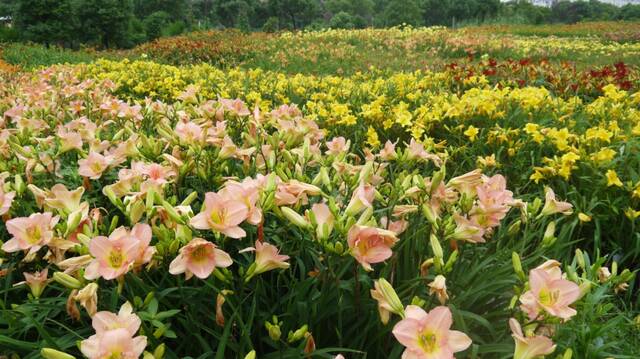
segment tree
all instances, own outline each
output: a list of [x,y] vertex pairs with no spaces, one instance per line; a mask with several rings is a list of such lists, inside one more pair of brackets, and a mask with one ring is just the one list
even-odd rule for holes
[[25,40],[43,43],[47,45],[54,44],[72,46],[75,42],[77,25],[74,14],[71,0],[18,0],[15,9],[15,27],[20,33],[22,38]]
[[384,10],[384,22],[386,26],[393,26],[405,24],[417,26],[422,24],[421,11],[419,4],[416,0],[390,0]]
[[321,9],[317,0],[269,0],[269,8],[272,14],[280,19],[280,27],[288,27],[294,29],[298,29],[303,28],[311,23],[321,15]]
[[169,22],[170,16],[169,14],[163,11],[156,11],[144,19],[144,27],[147,39],[148,40],[154,40],[162,36],[162,31],[165,26]]
[[77,11],[81,24],[82,33],[84,34],[84,42],[100,45],[104,48],[117,47],[128,47],[133,45],[129,35],[129,30],[131,26],[131,21],[133,17],[133,4],[131,0],[80,0],[80,5]]
[[446,25],[450,24],[451,15],[451,0],[424,0],[422,4],[422,9],[423,17],[425,25]]

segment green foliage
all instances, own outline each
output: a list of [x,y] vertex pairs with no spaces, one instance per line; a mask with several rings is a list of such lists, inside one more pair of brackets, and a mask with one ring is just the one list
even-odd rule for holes
[[0,4],[0,16],[14,15],[17,31],[3,29],[0,33],[0,40],[11,41],[19,39],[74,48],[82,44],[107,48],[128,47],[164,36],[174,36],[193,29],[204,29],[220,27],[241,29],[246,32],[261,29],[267,32],[288,29],[355,28],[396,26],[404,23],[417,26],[443,25],[456,27],[461,25],[503,23],[516,24],[539,24],[552,22],[569,23],[597,20],[629,20],[640,19],[640,5],[627,5],[621,8],[596,1],[560,1],[551,8],[535,6],[524,0],[515,0],[503,3],[498,0],[264,0],[44,0],[6,0]]
[[272,33],[278,31],[280,27],[279,24],[279,19],[276,17],[269,17],[262,27],[262,31],[266,32],[267,33]]
[[129,31],[133,10],[133,5],[131,0],[83,0],[79,2],[77,13],[81,23],[80,29],[84,35],[84,43],[100,45],[104,48],[119,47],[128,47],[132,45],[128,38]]
[[34,68],[56,64],[65,63],[87,63],[94,60],[94,56],[89,53],[81,51],[72,51],[53,46],[47,47],[40,45],[15,44],[6,45],[3,50],[3,59],[7,62],[11,64],[19,65],[24,68]]
[[77,17],[73,16],[74,11],[72,0],[19,0],[15,8],[15,27],[20,33],[23,40],[39,42],[49,45],[53,44],[71,46],[76,38],[74,34],[77,27]]
[[422,22],[420,16],[420,8],[418,2],[415,0],[390,0],[384,10],[384,22],[386,26],[395,26],[404,24],[413,25],[418,25]]
[[163,29],[169,20],[170,17],[169,14],[164,11],[157,11],[148,16],[144,21],[144,26],[148,40],[154,40],[162,36]]

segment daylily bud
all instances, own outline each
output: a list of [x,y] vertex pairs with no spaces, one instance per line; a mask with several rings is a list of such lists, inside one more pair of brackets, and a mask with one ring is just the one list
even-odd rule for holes
[[422,207],[423,213],[425,217],[431,224],[435,224],[436,223],[438,218],[436,214],[434,212],[430,204],[429,203],[425,203]]
[[132,223],[138,223],[142,216],[145,211],[145,204],[140,200],[138,200],[130,204],[128,211],[129,213],[129,217]]
[[419,307],[423,307],[426,303],[426,301],[417,296],[414,296],[412,299],[411,304]]
[[267,322],[266,321],[265,326],[268,332],[270,338],[274,341],[279,341],[281,337],[281,330],[279,326],[279,325]]
[[169,217],[177,223],[182,224],[186,224],[185,222],[172,205],[166,201],[162,201],[162,205]]
[[245,359],[256,359],[256,354],[255,350],[253,350],[247,354],[244,358]]
[[69,235],[72,232],[76,230],[81,221],[83,216],[83,212],[82,209],[78,209],[70,214],[69,215],[67,219],[67,226],[66,230],[65,235]]
[[334,250],[336,254],[342,254],[344,251],[344,244],[343,246],[342,242],[336,242],[334,246]]
[[293,224],[301,228],[308,228],[311,226],[310,223],[305,220],[305,218],[292,209],[287,207],[281,207],[280,209],[285,217],[286,218]]
[[512,263],[515,273],[516,273],[520,280],[524,281],[526,277],[522,267],[521,261],[519,256],[517,252],[512,252]]
[[308,325],[305,324],[294,332],[289,331],[287,342],[292,343],[298,341],[304,338],[306,333],[308,332]]
[[571,359],[573,353],[571,348],[567,348],[562,358],[563,359]]
[[81,282],[77,279],[63,272],[57,272],[53,274],[53,279],[60,284],[70,289],[78,289],[82,287],[82,286]]
[[389,305],[392,312],[401,316],[404,317],[404,307],[401,301],[393,287],[385,278],[380,278],[377,282],[376,288],[380,294],[381,293],[382,297]]
[[193,191],[195,192],[192,192],[182,201],[180,205],[183,206],[187,206],[191,204],[198,196],[198,192],[197,191]]
[[444,271],[447,272],[451,271],[453,266],[457,260],[459,252],[457,251],[459,250],[454,250],[449,257],[445,265]]
[[538,197],[536,197],[532,203],[527,208],[529,209],[529,213],[533,216],[537,214],[543,203],[541,199]]
[[439,241],[437,237],[433,232],[430,236],[430,244],[433,252],[436,259],[442,260],[444,255],[443,250]]
[[148,190],[146,196],[145,206],[148,216],[153,208],[155,201],[155,191],[151,188],[149,189]]
[[154,359],[162,359],[164,356],[165,352],[165,348],[166,348],[164,343],[163,343],[159,345],[158,345],[154,351],[153,354]]
[[118,198],[113,190],[110,186],[105,186],[102,191],[105,196],[109,199],[111,203],[120,208],[122,207],[122,201]]
[[581,269],[585,270],[586,266],[585,261],[583,254],[583,253],[578,247],[575,251],[575,257],[578,265]]
[[519,233],[521,225],[521,221],[519,220],[517,220],[508,227],[507,231],[508,235],[513,236],[517,235]]
[[579,220],[584,223],[590,222],[592,219],[592,217],[584,213],[580,212],[578,215]]
[[556,223],[557,222],[553,221],[548,224],[548,225],[543,236],[542,245],[544,247],[548,247],[554,244],[556,240],[557,239],[554,234],[555,233]]
[[368,161],[361,169],[358,179],[358,183],[367,183],[370,176],[373,171],[373,163],[372,161]]
[[434,174],[431,180],[430,194],[432,194],[435,192],[442,182],[445,176],[446,172],[446,167],[442,166],[440,170]]
[[14,188],[19,197],[20,196],[24,193],[25,189],[26,191],[26,187],[25,183],[22,178],[21,175],[17,174],[16,174],[14,178]]
[[113,217],[110,223],[109,229],[109,233],[111,233],[115,230],[119,220],[119,218],[117,215]]
[[373,208],[371,207],[367,207],[362,213],[356,223],[358,225],[365,225],[369,220],[373,214]]
[[75,359],[75,357],[71,355],[54,349],[48,348],[43,348],[40,352],[41,356],[46,359]]

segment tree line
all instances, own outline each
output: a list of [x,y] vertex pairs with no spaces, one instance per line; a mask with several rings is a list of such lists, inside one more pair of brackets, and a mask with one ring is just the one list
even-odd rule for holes
[[170,36],[198,29],[223,28],[239,28],[246,31],[260,30],[265,31],[296,30],[301,29],[386,27],[404,24],[416,26],[429,26],[433,25],[460,26],[465,24],[494,22],[539,24],[552,22],[569,23],[588,20],[629,20],[640,19],[640,5],[627,5],[621,8],[593,0],[572,2],[559,0],[552,8],[535,7],[527,1],[519,0],[503,3],[498,0],[0,0],[0,18],[5,24],[0,30],[0,41],[29,41],[75,48],[82,44],[102,48],[125,48],[163,36]]

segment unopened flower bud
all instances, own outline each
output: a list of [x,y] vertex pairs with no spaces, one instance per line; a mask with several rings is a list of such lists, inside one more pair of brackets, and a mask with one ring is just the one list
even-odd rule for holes
[[53,274],[53,280],[69,289],[78,289],[82,287],[82,283],[77,279],[63,272],[57,272]]
[[41,356],[46,359],[75,359],[75,357],[69,354],[50,348],[43,348],[40,352]]
[[310,223],[305,220],[305,218],[298,213],[292,209],[287,207],[281,207],[280,209],[285,217],[286,218],[293,224],[301,228],[308,228],[311,226]]
[[154,359],[163,359],[165,352],[165,348],[166,348],[164,343],[158,345],[154,351],[153,354]]
[[521,261],[519,256],[517,252],[512,252],[512,263],[515,273],[516,273],[520,280],[524,281],[526,277],[522,267]]
[[281,330],[279,326],[279,325],[267,322],[266,321],[265,326],[271,339],[276,342],[280,340],[281,336]]
[[294,332],[290,331],[288,337],[287,342],[292,343],[298,341],[304,338],[306,333],[308,332],[308,325],[305,324]]
[[434,254],[434,257],[437,259],[442,260],[444,256],[442,247],[437,237],[434,233],[431,233],[430,238],[430,245]]

